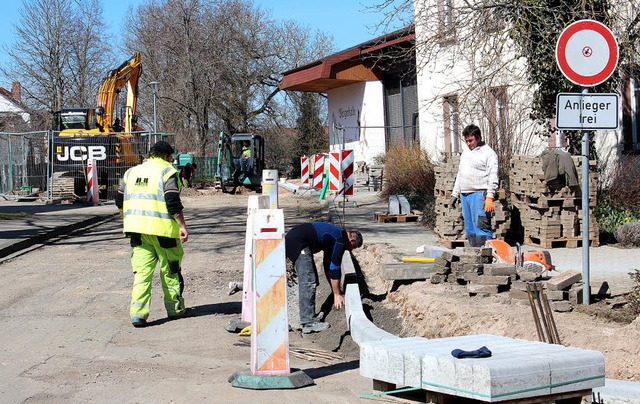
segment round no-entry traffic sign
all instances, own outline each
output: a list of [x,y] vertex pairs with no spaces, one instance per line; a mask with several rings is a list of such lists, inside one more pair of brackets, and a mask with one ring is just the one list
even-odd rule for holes
[[619,53],[617,41],[610,29],[600,22],[593,20],[580,20],[569,25],[561,33],[556,46],[556,58],[559,68],[567,79],[576,84],[587,87],[598,85],[608,79],[614,71],[618,63]]

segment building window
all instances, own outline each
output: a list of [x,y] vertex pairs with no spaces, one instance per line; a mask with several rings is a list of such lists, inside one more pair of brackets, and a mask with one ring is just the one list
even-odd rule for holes
[[455,41],[455,28],[454,9],[453,0],[438,0],[439,31],[441,43],[451,43]]
[[448,95],[443,98],[443,114],[445,153],[449,156],[453,154],[460,153],[460,142],[458,100],[457,95]]
[[508,125],[508,105],[507,90],[506,86],[501,86],[499,87],[494,87],[489,89],[488,96],[488,114],[490,128],[490,132],[486,142],[500,149],[509,146]]

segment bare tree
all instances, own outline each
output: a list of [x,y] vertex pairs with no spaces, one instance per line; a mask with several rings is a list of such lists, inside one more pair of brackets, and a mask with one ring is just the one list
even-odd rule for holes
[[130,51],[141,50],[146,67],[143,81],[160,81],[158,113],[164,129],[177,132],[179,148],[206,154],[210,152],[213,132],[223,130],[232,133],[252,131],[268,122],[265,116],[277,114],[277,105],[282,99],[278,97],[281,72],[292,68],[302,61],[306,62],[319,55],[308,50],[321,48],[314,42],[305,42],[307,38],[323,39],[292,23],[275,21],[268,12],[254,6],[252,2],[241,0],[154,0],[141,6],[131,14],[126,43]]
[[4,48],[11,60],[6,66],[2,66],[2,72],[9,80],[21,82],[24,103],[34,109],[52,112],[68,106],[93,106],[100,78],[105,74],[105,61],[112,50],[100,41],[104,39],[101,8],[96,0],[89,2],[80,2],[72,0],[23,0],[19,13],[20,22],[14,25],[15,41]]

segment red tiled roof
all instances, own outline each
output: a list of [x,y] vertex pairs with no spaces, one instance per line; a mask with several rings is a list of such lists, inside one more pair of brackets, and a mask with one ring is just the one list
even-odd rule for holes
[[366,59],[376,52],[384,52],[384,49],[396,45],[411,43],[415,38],[415,33],[413,25],[371,40],[300,67],[284,72],[280,88],[284,90],[318,92],[325,92],[331,89],[364,81],[373,81],[381,79],[381,72],[372,61]]

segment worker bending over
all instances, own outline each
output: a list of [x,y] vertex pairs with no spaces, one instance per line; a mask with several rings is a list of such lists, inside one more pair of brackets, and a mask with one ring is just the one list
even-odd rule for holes
[[314,260],[313,254],[323,251],[323,264],[325,275],[330,284],[333,295],[333,305],[336,310],[340,310],[344,304],[344,298],[341,292],[341,264],[344,251],[361,247],[363,242],[361,233],[357,231],[344,231],[340,228],[332,224],[323,222],[314,222],[295,225],[285,236],[286,257],[294,264],[299,284],[299,301],[300,321],[303,333],[319,332],[328,328],[329,324],[317,318],[315,310],[316,288],[319,283],[317,270]]

